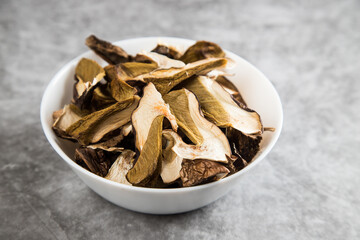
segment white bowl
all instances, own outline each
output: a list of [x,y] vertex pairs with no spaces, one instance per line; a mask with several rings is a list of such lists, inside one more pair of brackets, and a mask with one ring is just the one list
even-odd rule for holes
[[[250,165],[235,174],[218,181],[198,186],[174,189],[157,189],[129,186],[111,181],[98,176],[84,169],[73,161],[74,151],[74,143],[58,138],[51,129],[53,111],[60,109],[71,100],[74,81],[74,69],[81,57],[92,58],[105,67],[107,63],[90,50],[65,65],[52,79],[46,89],[41,102],[41,121],[44,133],[51,145],[60,156],[83,181],[87,185],[102,197],[119,206],[135,211],[153,214],[171,214],[189,211],[202,207],[216,200],[225,194],[236,184],[240,182],[241,177],[258,164],[270,151],[276,142],[281,132],[283,117],[281,101],[274,87],[266,77],[250,63],[233,53],[226,51],[227,56],[233,59],[238,64],[232,71],[235,75],[230,78],[240,91],[249,106],[260,114],[265,127],[276,127],[275,132],[264,132],[260,151]],[[154,48],[159,40],[172,45],[187,47],[193,44],[193,40],[165,37],[147,37],[120,41],[115,43],[131,54],[135,54],[142,50],[149,51]]]

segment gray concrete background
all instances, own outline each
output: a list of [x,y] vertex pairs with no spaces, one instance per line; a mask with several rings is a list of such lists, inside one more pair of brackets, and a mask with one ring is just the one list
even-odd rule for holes
[[[0,239],[274,239],[360,239],[360,127],[360,2],[354,0],[334,1],[204,1],[65,1],[20,1],[0,0],[0,235]],[[85,37],[92,33],[111,41],[144,36],[171,36],[214,41],[249,60],[269,77],[280,94],[284,109],[284,128],[277,145],[264,161],[248,175],[229,194],[207,207],[188,213],[169,216],[158,216],[135,213],[110,204],[86,187],[52,149],[43,135],[39,118],[39,107],[42,94],[47,84],[59,68],[74,57],[87,50],[83,43]]]

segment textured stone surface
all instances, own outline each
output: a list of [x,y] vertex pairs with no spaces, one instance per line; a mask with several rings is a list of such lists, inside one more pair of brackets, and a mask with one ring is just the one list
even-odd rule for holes
[[[360,2],[355,0],[333,1],[204,1],[86,1],[20,1],[0,0],[0,196],[0,239],[262,239],[360,239],[360,126],[360,57]],[[83,39],[91,33],[112,41],[141,36],[172,36],[213,41],[251,61],[270,78],[280,94],[284,109],[284,128],[278,143],[265,161],[256,168],[229,194],[207,207],[188,213],[170,216],[157,216],[135,213],[112,205],[88,189],[51,148],[42,133],[39,117],[40,100],[45,87],[56,71],[68,61],[86,50]]]

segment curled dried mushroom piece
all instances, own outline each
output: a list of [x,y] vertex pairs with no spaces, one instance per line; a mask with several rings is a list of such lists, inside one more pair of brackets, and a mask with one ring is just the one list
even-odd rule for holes
[[134,186],[164,188],[181,187],[188,187],[215,181],[240,171],[253,161],[260,150],[263,131],[274,131],[274,128],[263,128],[259,114],[248,108],[238,89],[226,76],[237,77],[226,72],[233,62],[217,44],[200,40],[183,52],[174,47],[159,43],[151,52],[143,51],[134,56],[129,55],[120,47],[100,39],[92,35],[86,39],[86,45],[110,64],[104,67],[92,59],[82,58],[76,66],[72,102],[53,113],[53,130],[57,136],[76,142],[80,145],[75,151],[75,162],[89,171],[114,182]]

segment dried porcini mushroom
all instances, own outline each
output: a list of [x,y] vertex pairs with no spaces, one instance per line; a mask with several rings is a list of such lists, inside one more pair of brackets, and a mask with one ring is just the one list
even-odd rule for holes
[[248,108],[238,89],[226,76],[236,76],[225,72],[234,61],[225,56],[224,51],[216,44],[200,40],[187,49],[184,54],[171,46],[160,44],[150,52],[142,51],[135,56],[130,56],[122,48],[90,35],[85,43],[110,64],[105,67],[90,59],[82,58],[76,66],[72,103],[53,113],[53,130],[58,136],[81,144],[75,151],[75,162],[91,172],[108,179],[125,185],[160,188],[187,187],[215,181],[239,171],[252,162],[259,151],[263,131],[275,131],[270,127],[263,128],[259,115]]
[[248,163],[252,161],[252,160],[259,151],[260,149],[260,143],[262,139],[262,135],[246,135],[242,133],[242,132],[230,127],[226,129],[226,134],[228,139],[231,144],[234,144],[234,148],[232,148],[236,151],[235,153],[248,162]]
[[130,150],[124,150],[119,156],[112,165],[108,173],[105,177],[106,179],[121,183],[128,185],[132,185],[133,184],[129,183],[126,177],[127,172],[133,167],[134,161],[135,152],[134,152]]
[[238,101],[241,105],[242,106],[246,107],[247,105],[239,91],[235,85],[227,78],[224,76],[220,75],[215,78],[215,81],[221,85],[234,99]]
[[[164,96],[164,100],[169,104],[172,112],[175,116],[179,126],[185,134],[192,142],[198,146],[201,146],[201,149],[209,153],[206,159],[210,159],[227,162],[226,155],[230,155],[231,153],[230,147],[226,137],[223,132],[212,123],[205,119],[202,115],[199,104],[195,95],[191,92],[185,89],[173,91]],[[188,156],[183,158],[189,158]]]
[[227,91],[223,88],[215,81],[205,76],[197,76],[186,82],[184,87],[193,92],[197,97],[200,103],[205,116],[212,121],[218,126],[223,127],[233,127],[246,134],[262,134],[263,128],[259,114],[252,110],[247,108],[243,108],[238,105]]
[[109,155],[105,155],[107,153],[102,150],[95,150],[90,148],[84,147],[80,147],[75,150],[75,162],[82,166],[88,170],[98,175],[103,177],[107,175],[108,171],[111,166],[113,162],[113,156]]
[[185,66],[185,63],[181,61],[172,59],[167,57],[167,56],[159,54],[154,52],[150,52],[142,51],[142,52],[136,55],[136,59],[140,60],[140,61],[156,63],[157,65],[157,69],[164,69],[177,68],[181,68]]
[[127,179],[131,184],[136,185],[144,185],[148,183],[153,176],[153,175],[159,167],[159,163],[161,163],[162,143],[162,132],[163,120],[164,116],[159,114],[152,122],[147,139],[140,153],[139,157],[134,165],[134,167],[129,170],[127,174]]
[[140,101],[138,108],[133,112],[132,117],[132,122],[136,136],[136,149],[141,150],[147,140],[152,124],[153,120],[158,116],[162,115],[166,117],[170,122],[173,128],[176,132],[177,128],[177,124],[175,118],[172,114],[170,110],[168,105],[164,101],[160,93],[156,90],[155,86],[150,82],[144,89],[144,94]]
[[77,65],[75,71],[75,76],[77,81],[74,86],[74,98],[73,100],[75,105],[82,109],[87,102],[91,100],[91,94],[97,84],[102,80],[105,75],[105,71],[96,61],[86,58],[82,58]]
[[114,45],[109,42],[100,39],[93,35],[91,35],[86,39],[85,44],[97,54],[110,64],[117,64],[129,61],[130,57],[121,47]]
[[163,44],[159,44],[150,52],[153,52],[167,56],[168,58],[175,59],[179,59],[181,56],[181,54],[178,50],[171,46],[167,46]]
[[209,58],[211,59],[206,59],[198,61],[188,64],[181,68],[175,68],[155,70],[147,74],[141,75],[137,78],[147,82],[152,82],[155,86],[158,91],[163,95],[167,93],[174,87],[186,79],[196,74],[204,73],[212,70],[218,68],[224,67],[228,61],[223,58]]
[[102,110],[94,112],[82,118],[76,122],[66,129],[66,133],[74,138],[78,140],[81,145],[86,145],[90,143],[94,143],[100,141],[103,136],[112,131],[124,125],[130,121],[131,115],[133,111],[137,106],[139,101],[138,95],[133,97],[122,102],[118,102],[111,106]]
[[226,167],[219,163],[212,161],[201,159],[197,160],[184,160],[182,165],[182,169],[180,171],[180,175],[183,186],[187,187],[204,183],[214,180],[218,180],[225,177],[230,171]]
[[209,58],[221,58],[225,57],[225,54],[221,48],[221,47],[214,43],[206,41],[197,41],[194,45],[190,46],[186,51],[180,58],[180,60],[186,63],[190,63],[204,59]]
[[103,69],[105,69],[107,79],[109,79],[111,88],[111,94],[114,99],[119,102],[121,102],[127,99],[132,98],[137,91],[136,88],[133,87],[128,84],[123,80],[122,80],[118,74],[116,67],[113,65],[109,65]]
[[83,112],[73,104],[67,104],[69,105],[65,105],[63,109],[55,112],[53,113],[57,113],[53,115],[54,117],[54,123],[52,127],[57,136],[64,138],[72,138],[66,133],[66,129],[74,123],[76,122],[84,116],[86,115],[86,112]]

